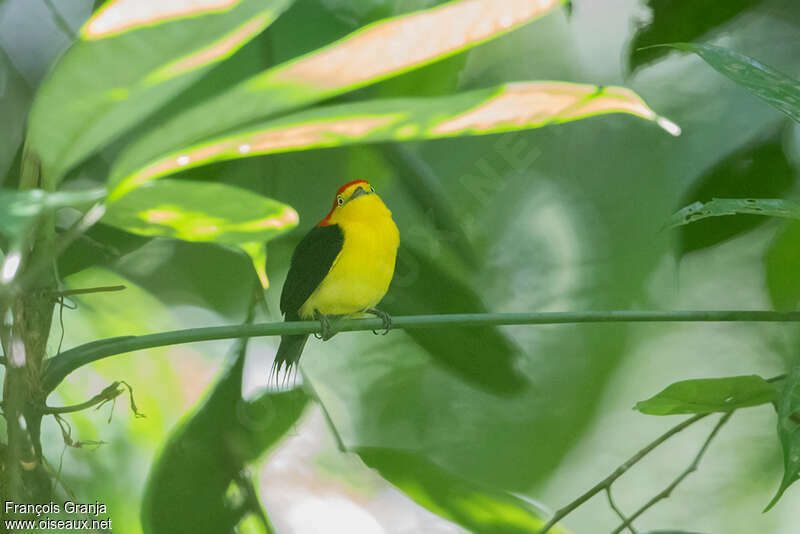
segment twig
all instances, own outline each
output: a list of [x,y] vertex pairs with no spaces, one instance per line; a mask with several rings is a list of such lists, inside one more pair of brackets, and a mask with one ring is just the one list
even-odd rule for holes
[[44,406],[42,410],[42,414],[52,415],[59,414],[72,413],[84,410],[97,405],[101,405],[116,398],[125,391],[120,387],[121,382],[115,381],[89,400],[78,404],[58,407]]
[[710,414],[700,414],[692,417],[673,427],[642,449],[621,465],[607,477],[564,507],[558,510],[537,534],[546,534],[549,530],[570,513],[600,492],[610,488],[612,484],[632,467],[646,456],[654,449],[669,439],[669,438],[709,415]]
[[125,290],[127,286],[121,285],[116,285],[112,286],[104,286],[88,288],[72,289],[52,292],[53,297],[67,297],[76,295],[80,295],[104,292],[112,292]]
[[701,447],[691,464],[663,490],[651,499],[613,531],[612,534],[618,534],[627,527],[637,518],[650,508],[660,501],[669,497],[674,490],[688,475],[697,470],[699,464],[710,444],[719,431],[730,418],[734,414],[734,410],[723,415],[713,429]]
[[627,527],[631,534],[637,534],[637,533],[632,524],[632,519],[628,519],[615,503],[612,493],[611,487],[609,486],[605,488],[605,491],[609,505],[611,508],[624,523]]
[[[513,325],[605,323],[632,322],[800,322],[800,312],[744,311],[587,311],[583,312],[560,312],[540,313],[423,315],[394,317],[391,328],[403,330],[425,328]],[[42,383],[46,392],[52,391],[66,376],[79,367],[109,356],[150,348],[194,342],[236,338],[319,333],[321,329],[319,321],[293,321],[186,329],[140,336],[127,336],[96,341],[70,349],[48,360]],[[334,323],[336,332],[369,331],[383,328],[383,320],[377,318],[340,320]]]

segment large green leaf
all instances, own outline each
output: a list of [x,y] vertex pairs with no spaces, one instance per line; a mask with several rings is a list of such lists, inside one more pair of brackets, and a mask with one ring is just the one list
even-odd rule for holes
[[[500,395],[517,394],[527,386],[527,382],[517,367],[521,351],[501,330],[495,327],[457,327],[455,328],[417,329],[406,332],[412,339],[429,353],[433,361],[468,382]],[[432,313],[479,313],[488,311],[482,301],[479,293],[422,252],[404,244],[398,253],[398,273],[385,299],[383,307],[393,315],[408,315]]]
[[199,407],[174,430],[151,470],[143,498],[142,521],[144,531],[150,533],[165,533],[230,532],[247,511],[230,504],[226,498],[229,487],[239,476],[246,463],[256,459],[283,436],[295,423],[305,408],[308,398],[300,387],[284,392],[267,392],[251,402],[243,400],[241,394],[242,367],[244,358],[240,355]]
[[565,0],[543,0],[536,2],[525,0],[455,0],[439,7],[376,22],[364,27],[329,45],[265,71],[237,85],[205,103],[183,113],[152,130],[133,145],[127,154],[129,173],[166,155],[205,139],[218,137],[225,131],[362,87],[444,58],[506,33],[551,12]]
[[716,70],[790,117],[795,121],[800,122],[800,81],[756,59],[725,48],[706,44],[680,43],[672,43],[667,46],[697,54]]
[[650,21],[639,28],[631,43],[628,59],[629,69],[633,71],[666,55],[668,49],[651,46],[664,43],[680,41],[693,41],[735,18],[743,12],[764,2],[764,0],[728,0],[724,2],[684,2],[669,0],[648,0],[647,4],[651,11]]
[[252,257],[254,265],[264,287],[268,285],[264,267],[266,259],[265,242],[278,236],[296,226],[299,218],[296,212],[289,206],[245,190],[217,183],[170,180],[159,180],[138,188],[109,203],[104,219],[106,223],[139,235],[168,237],[197,242],[211,242],[239,247]]
[[784,465],[784,475],[777,493],[767,507],[765,511],[773,507],[778,501],[790,485],[800,479],[800,364],[796,364],[783,384],[783,389],[777,404],[778,420],[778,436],[782,445]]
[[800,222],[791,222],[776,235],[765,256],[766,284],[774,308],[783,311],[794,311],[800,301],[800,256]]
[[[482,486],[446,470],[435,463],[411,452],[395,449],[363,447],[352,450],[370,467],[379,472],[381,476],[404,492],[417,503],[440,516],[460,525],[470,532],[478,534],[517,534],[537,532],[546,522],[539,510],[529,502],[511,494]],[[565,528],[558,525],[550,529],[551,534],[569,534]]]
[[667,226],[671,228],[680,226],[711,217],[726,216],[740,214],[760,215],[793,219],[800,219],[800,204],[791,201],[780,199],[722,198],[715,198],[707,202],[697,202],[685,207],[673,214],[667,222]]
[[[718,162],[699,177],[682,197],[678,205],[684,206],[717,198],[779,198],[787,193],[797,181],[798,174],[786,154],[783,145],[785,128],[782,124],[768,135],[738,149]],[[683,254],[714,245],[752,229],[768,219],[762,216],[741,216],[733,218],[711,218],[689,225],[682,226],[679,232],[679,253]]]
[[137,168],[135,155],[124,154],[112,171],[110,182],[113,189],[110,196],[115,198],[148,181],[184,169],[219,161],[256,155],[367,142],[400,141],[478,135],[519,130],[566,122],[604,113],[627,113],[654,121],[672,133],[680,132],[676,125],[658,116],[632,91],[619,87],[605,87],[557,82],[521,82],[444,97],[375,100],[320,108],[252,126],[167,155],[141,168]]
[[77,163],[158,108],[197,79],[210,67],[228,57],[272,22],[289,4],[291,0],[172,0],[160,2],[137,2],[133,0],[108,0],[81,29],[81,39],[65,55],[40,88],[31,111],[29,137],[32,146],[42,160],[46,174],[56,180]]
[[756,375],[720,378],[688,380],[674,383],[649,399],[637,403],[635,409],[645,414],[654,415],[693,414],[701,414],[717,412],[727,412],[735,409],[775,402],[777,398],[777,392],[773,384]]

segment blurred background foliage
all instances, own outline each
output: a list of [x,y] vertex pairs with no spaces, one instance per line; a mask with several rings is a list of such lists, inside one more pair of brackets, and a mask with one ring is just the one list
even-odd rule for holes
[[[334,103],[369,97],[439,95],[530,79],[625,85],[683,128],[683,136],[674,139],[646,122],[619,114],[523,132],[389,145],[341,147],[244,159],[190,169],[173,178],[226,183],[283,202],[300,213],[299,228],[270,243],[267,266],[273,287],[265,293],[269,311],[259,319],[278,320],[279,290],[295,243],[327,210],[333,190],[353,178],[368,178],[391,208],[402,234],[403,250],[385,308],[395,314],[456,312],[609,309],[794,309],[800,297],[798,223],[747,216],[710,219],[669,232],[661,229],[672,212],[690,202],[718,197],[796,198],[800,141],[799,126],[707,66],[700,58],[660,48],[657,55],[635,49],[664,41],[709,41],[740,51],[796,76],[800,73],[800,5],[791,0],[728,3],[619,0],[600,2],[575,0],[570,17],[563,10],[463,54],[334,99]],[[278,448],[252,465],[256,485],[277,532],[459,532],[458,527],[423,510],[380,478],[353,454],[340,454],[336,447],[370,450],[374,461],[384,449],[403,449],[381,469],[427,462],[480,486],[522,494],[551,510],[570,500],[666,428],[666,420],[635,413],[629,408],[677,380],[741,374],[778,375],[797,359],[798,330],[792,325],[614,325],[501,328],[476,335],[467,331],[340,335],[326,343],[309,343],[303,369],[339,432],[340,445],[333,439],[316,404],[305,412]],[[216,245],[134,236],[100,223],[63,255],[58,266],[68,288],[125,283],[126,292],[72,298],[78,310],[63,309],[63,321],[54,321],[50,351],[95,339],[243,320],[254,279],[251,260],[239,251]],[[110,423],[104,408],[67,416],[75,440],[103,440],[101,447],[65,448],[59,426],[45,420],[44,453],[82,502],[105,501],[119,533],[140,533],[139,511],[147,472],[177,421],[203,398],[224,366],[231,343],[215,342],[151,350],[103,360],[72,374],[51,397],[51,404],[77,404],[119,378],[129,382],[145,419],[134,418],[121,397]],[[800,497],[796,487],[768,514],[760,514],[781,477],[782,464],[773,410],[760,406],[736,414],[698,472],[667,501],[636,522],[641,531],[672,528],[701,532],[794,534]],[[164,109],[68,173],[66,189],[103,185],[118,153],[143,131],[263,69],[329,43],[368,22],[440,3],[428,0],[297,0],[280,18],[226,61],[208,71]],[[89,0],[4,0],[0,2],[0,173],[7,188],[16,183],[25,121],[32,96],[51,64],[69,45],[94,7]],[[690,429],[635,470],[615,491],[621,508],[632,510],[688,464],[707,429]],[[254,398],[262,394],[277,339],[252,340],[244,372],[245,390]],[[619,521],[599,497],[565,521],[574,533],[610,531]],[[494,394],[447,370],[448,363],[468,360],[496,384],[515,379],[531,384],[515,397]],[[515,357],[523,379],[503,372]]]

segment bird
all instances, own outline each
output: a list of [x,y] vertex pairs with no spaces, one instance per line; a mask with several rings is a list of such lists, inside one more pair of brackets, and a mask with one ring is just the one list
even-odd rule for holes
[[[391,327],[391,317],[376,307],[387,292],[394,273],[399,242],[399,231],[389,210],[370,183],[364,180],[354,180],[343,185],[337,190],[330,212],[304,236],[293,252],[288,273],[281,292],[280,307],[285,321],[318,320],[321,324],[321,339],[326,340],[332,337],[330,317],[369,313],[382,318],[385,335]],[[285,364],[287,374],[298,362],[308,339],[308,334],[298,335],[283,335],[273,363],[271,375],[276,377]]]

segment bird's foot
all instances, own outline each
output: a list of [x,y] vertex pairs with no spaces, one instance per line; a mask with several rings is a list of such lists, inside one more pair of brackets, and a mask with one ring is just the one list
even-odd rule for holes
[[320,322],[321,330],[319,334],[314,334],[316,338],[326,341],[332,338],[336,333],[333,329],[331,321],[329,316],[320,312],[321,311],[314,309],[314,319]]
[[[366,309],[365,312],[376,316],[382,319],[383,324],[382,326],[384,330],[381,334],[384,335],[388,334],[392,327],[392,318],[388,313],[381,310],[375,309]],[[373,334],[378,335],[379,331],[373,330]]]

